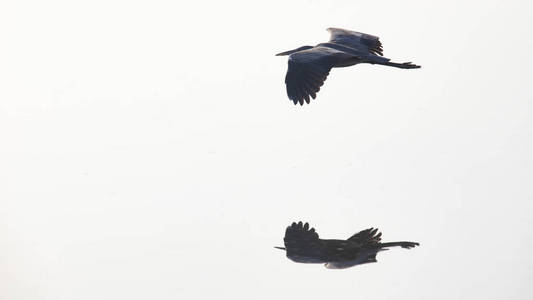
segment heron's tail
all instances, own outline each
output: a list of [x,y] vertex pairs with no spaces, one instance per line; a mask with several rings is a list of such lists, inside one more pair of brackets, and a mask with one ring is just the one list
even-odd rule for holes
[[381,243],[379,244],[381,249],[389,247],[392,247],[399,246],[403,248],[409,249],[420,245],[420,244],[416,242],[401,241],[399,242],[395,242]]

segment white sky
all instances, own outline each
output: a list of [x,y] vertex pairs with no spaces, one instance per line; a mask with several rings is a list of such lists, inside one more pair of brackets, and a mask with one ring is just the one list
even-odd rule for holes
[[[364,299],[529,299],[533,297],[532,214],[533,204],[533,138],[532,104],[533,52],[531,6],[527,1],[206,1],[105,1],[2,1],[0,5],[0,290],[1,299],[332,299],[336,297]],[[287,99],[283,82],[287,66],[286,58],[274,57],[275,53],[328,40],[327,27],[340,27],[378,35],[383,42],[385,55],[397,62],[412,61],[423,66],[419,70],[405,70],[367,65],[333,70],[313,104],[297,108]],[[341,270],[293,263],[272,246],[281,245],[286,225],[299,220],[310,222],[324,238],[345,238],[372,225],[384,230],[384,241],[417,240],[422,246],[409,251],[396,249],[378,255],[378,263]]]

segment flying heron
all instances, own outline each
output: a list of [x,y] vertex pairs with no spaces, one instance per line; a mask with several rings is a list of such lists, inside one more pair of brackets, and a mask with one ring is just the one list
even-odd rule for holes
[[296,262],[303,263],[324,263],[326,268],[333,269],[343,269],[362,264],[376,262],[376,256],[379,251],[389,250],[386,248],[397,246],[408,249],[419,245],[419,243],[406,241],[396,242],[381,243],[381,233],[378,233],[378,229],[370,228],[355,234],[346,240],[326,239],[320,239],[314,228],[310,228],[308,223],[303,224],[301,221],[287,227],[285,234],[284,241],[285,247],[274,247],[285,251],[288,258]]
[[325,43],[321,43],[315,46],[304,46],[275,55],[280,56],[289,55],[288,69],[285,80],[288,97],[296,104],[310,103],[310,97],[315,99],[317,94],[327,77],[332,68],[345,67],[361,63],[377,64],[406,69],[420,68],[421,67],[410,62],[400,63],[391,62],[389,58],[383,57],[383,49],[378,37],[363,33],[337,28],[327,28],[331,35],[329,41]]

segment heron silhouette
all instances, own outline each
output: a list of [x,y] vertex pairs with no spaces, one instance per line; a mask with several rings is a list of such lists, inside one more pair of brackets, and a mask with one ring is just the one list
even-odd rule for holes
[[274,247],[286,251],[286,256],[293,261],[301,263],[324,263],[326,268],[333,269],[342,269],[351,267],[362,264],[377,262],[376,257],[377,253],[381,251],[388,250],[388,248],[397,246],[408,249],[419,245],[419,243],[406,241],[396,242],[381,243],[381,233],[378,233],[378,229],[370,228],[355,234],[346,240],[326,239],[320,239],[314,228],[310,228],[308,223],[303,224],[301,221],[297,223],[293,222],[286,230],[284,240],[285,247]]
[[383,49],[378,37],[363,33],[337,28],[327,28],[331,35],[329,41],[325,43],[321,43],[315,46],[304,46],[288,51],[276,54],[278,56],[289,55],[288,69],[285,80],[288,97],[296,104],[310,103],[310,97],[315,99],[317,94],[327,77],[332,68],[346,67],[361,63],[377,64],[405,69],[421,68],[421,67],[410,62],[400,63],[391,62],[389,58],[383,57]]

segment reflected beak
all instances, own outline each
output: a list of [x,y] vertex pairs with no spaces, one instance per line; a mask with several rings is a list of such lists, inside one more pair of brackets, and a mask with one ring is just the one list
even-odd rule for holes
[[286,250],[286,248],[282,247],[277,247],[275,246],[274,248],[282,250]]

